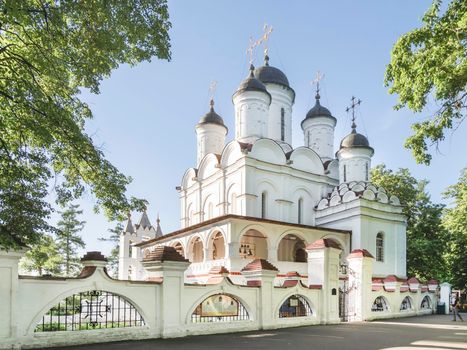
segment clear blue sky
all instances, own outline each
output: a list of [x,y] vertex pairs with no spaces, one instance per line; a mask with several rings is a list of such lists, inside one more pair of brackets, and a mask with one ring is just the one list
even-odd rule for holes
[[[209,94],[208,87],[212,80],[218,81],[218,88],[215,98],[217,111],[229,127],[228,141],[233,138],[234,124],[231,97],[239,83],[249,73],[246,52],[249,36],[259,37],[265,22],[275,27],[270,40],[270,64],[279,68],[286,74],[297,95],[293,111],[293,147],[303,144],[300,122],[314,102],[314,93],[310,82],[318,69],[326,74],[322,86],[322,104],[329,108],[338,120],[335,136],[337,145],[350,129],[350,121],[344,110],[353,94],[363,100],[357,121],[359,132],[366,134],[375,150],[373,165],[383,162],[390,168],[408,167],[414,176],[431,181],[428,188],[434,201],[441,201],[441,192],[449,185],[455,183],[462,167],[466,165],[466,125],[460,128],[441,145],[440,153],[434,153],[431,167],[417,165],[408,151],[403,148],[404,139],[411,134],[410,124],[423,116],[415,116],[409,110],[393,111],[396,97],[389,95],[383,83],[385,67],[389,61],[391,47],[400,35],[420,25],[422,16],[431,1],[200,1],[169,0],[169,10],[172,26],[170,33],[173,59],[169,62],[157,60],[134,67],[122,66],[102,83],[100,96],[83,93],[82,98],[90,104],[95,118],[86,124],[87,131],[104,151],[108,159],[124,173],[133,177],[133,182],[128,189],[129,194],[145,198],[151,202],[148,211],[153,224],[159,211],[163,232],[167,233],[179,228],[179,200],[175,187],[179,185],[185,169],[194,166],[196,159],[195,124],[208,109]],[[82,234],[89,250],[101,250],[107,254],[111,245],[97,241],[112,224],[108,223],[102,214],[92,214],[93,198],[89,193],[80,201],[87,224]],[[256,66],[262,63],[262,50],[257,51],[255,61]],[[140,214],[133,214],[133,220],[138,222]]]

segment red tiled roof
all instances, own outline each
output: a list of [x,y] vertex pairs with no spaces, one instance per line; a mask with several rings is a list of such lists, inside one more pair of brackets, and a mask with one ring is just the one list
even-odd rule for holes
[[347,258],[354,258],[365,257],[374,258],[370,252],[365,249],[356,249],[352,251]]
[[317,249],[321,249],[325,248],[330,247],[338,249],[342,249],[339,245],[338,243],[331,239],[320,239],[310,244],[305,248],[309,250]]
[[296,271],[291,271],[286,273],[286,277],[301,277],[299,273]]
[[190,262],[186,259],[181,255],[180,255],[174,247],[166,246],[159,246],[155,248],[155,250],[146,254],[143,259],[143,262],[152,261],[158,261],[162,262],[167,261]]
[[279,271],[275,266],[270,263],[265,259],[255,259],[244,267],[241,271],[243,272],[246,271],[259,271],[264,270],[275,271]]
[[216,266],[212,268],[211,268],[209,272],[210,275],[217,274],[229,274],[228,268],[227,270],[224,266]]
[[282,285],[282,287],[292,287],[297,285],[299,281],[297,280],[285,280]]
[[420,281],[415,277],[413,277],[409,279],[408,278],[407,283],[412,284],[420,283]]
[[309,285],[309,287],[307,288],[312,289],[320,289],[318,290],[322,289],[322,285],[321,285],[315,284],[317,285]]

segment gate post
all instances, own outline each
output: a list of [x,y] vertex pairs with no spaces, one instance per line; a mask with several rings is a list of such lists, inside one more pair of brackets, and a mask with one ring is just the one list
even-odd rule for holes
[[149,276],[148,280],[161,283],[161,291],[159,301],[160,308],[159,319],[160,328],[162,337],[170,337],[176,334],[180,334],[180,328],[183,328],[185,311],[181,309],[181,300],[183,299],[184,287],[184,273],[190,264],[190,262],[178,253],[174,247],[164,246],[159,246],[152,252],[145,255],[142,261],[142,265],[147,271]]
[[319,311],[320,315],[321,323],[340,323],[338,306],[339,298],[338,292],[339,282],[339,256],[341,249],[336,242],[330,239],[320,239],[309,245],[306,248],[308,255],[308,285],[316,287],[321,286],[321,292],[320,303],[321,307]]
[[365,249],[356,249],[351,252],[347,258],[349,265],[348,267],[349,271],[349,303],[353,304],[354,313],[351,320],[354,321],[361,321],[369,319],[371,315],[372,297],[372,278],[373,256]]
[[256,305],[258,305],[256,312],[261,329],[268,329],[275,328],[275,315],[273,315],[273,300],[274,280],[278,273],[278,269],[266,260],[264,259],[255,259],[243,268],[241,272],[245,278],[248,286],[254,286],[259,287],[259,293],[257,294],[259,299]]
[[16,319],[17,309],[18,281],[18,266],[19,260],[25,255],[25,250],[19,251],[8,251],[0,250],[0,321],[0,343],[9,339],[15,338],[17,334],[17,323]]

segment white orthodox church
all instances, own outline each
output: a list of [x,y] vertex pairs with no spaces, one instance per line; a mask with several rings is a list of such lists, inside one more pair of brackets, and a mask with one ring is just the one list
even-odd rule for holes
[[[354,249],[365,249],[375,257],[373,276],[395,275],[402,278],[406,277],[406,223],[398,198],[387,193],[384,188],[373,186],[370,176],[371,161],[374,151],[366,136],[357,132],[354,118],[348,135],[343,138],[335,150],[334,133],[337,120],[327,108],[321,105],[318,87],[315,105],[304,116],[301,125],[303,132],[303,146],[292,149],[292,115],[295,93],[284,73],[270,64],[266,53],[264,65],[256,69],[251,65],[248,77],[242,81],[232,97],[235,113],[234,140],[226,144],[227,129],[221,116],[215,112],[213,99],[208,112],[195,127],[197,140],[197,165],[186,170],[178,190],[180,197],[181,230],[162,235],[159,224],[154,229],[145,212],[138,224],[133,225],[130,218],[120,240],[120,255],[119,278],[138,280],[147,278],[141,263],[144,254],[161,245],[172,246],[191,263],[185,274],[186,282],[204,283],[213,268],[225,267],[232,278],[241,281],[240,271],[251,261],[258,258],[267,260],[279,270],[277,282],[290,271],[297,272],[303,279],[307,280],[307,246],[323,238],[333,241],[341,250],[340,263],[345,270],[345,257]],[[359,104],[352,98],[352,108]]]

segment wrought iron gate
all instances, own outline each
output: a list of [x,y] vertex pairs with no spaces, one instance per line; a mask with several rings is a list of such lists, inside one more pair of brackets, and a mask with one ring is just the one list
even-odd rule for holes
[[344,281],[340,281],[339,292],[339,315],[341,322],[345,322],[349,321],[349,314],[348,310],[349,300],[349,292],[348,281],[346,280],[342,280]]

